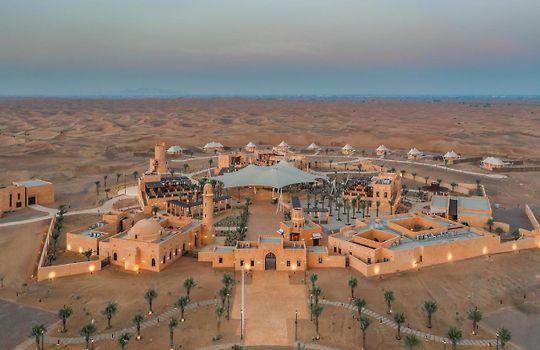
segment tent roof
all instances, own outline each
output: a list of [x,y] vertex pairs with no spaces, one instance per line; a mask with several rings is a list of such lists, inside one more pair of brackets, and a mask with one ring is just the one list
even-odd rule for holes
[[311,150],[313,149],[317,149],[320,148],[317,144],[313,143],[311,143],[307,148]]
[[220,181],[224,184],[224,188],[251,186],[257,186],[270,187],[279,189],[289,185],[301,183],[310,183],[315,182],[322,177],[298,169],[286,161],[281,161],[277,164],[272,166],[259,166],[251,164],[235,172],[229,173],[214,177],[211,179]]
[[417,155],[422,153],[415,147],[414,147],[410,149],[408,153],[410,155]]
[[283,141],[277,146],[280,147],[289,147],[289,145],[284,141]]
[[202,148],[221,148],[224,146],[221,143],[217,142],[213,142],[215,141],[208,143]]
[[453,151],[448,151],[444,156],[444,158],[457,158],[458,156],[458,154],[452,150]]
[[350,144],[346,144],[346,145],[342,147],[342,150],[352,150],[353,148]]
[[185,149],[183,148],[182,147],[177,145],[174,145],[170,147],[167,150],[168,153],[182,152]]
[[375,150],[380,151],[388,151],[389,149],[385,146],[382,144]]
[[253,148],[257,146],[252,142],[250,142],[244,147],[249,148]]
[[481,162],[494,165],[500,165],[500,166],[504,165],[504,163],[501,159],[494,157],[487,157]]

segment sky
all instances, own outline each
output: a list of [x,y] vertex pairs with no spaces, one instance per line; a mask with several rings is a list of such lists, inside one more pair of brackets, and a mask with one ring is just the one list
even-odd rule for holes
[[191,95],[355,95],[540,95],[540,0],[214,0],[46,0],[0,0],[0,95],[47,95],[54,96],[112,94],[130,91],[147,91]]

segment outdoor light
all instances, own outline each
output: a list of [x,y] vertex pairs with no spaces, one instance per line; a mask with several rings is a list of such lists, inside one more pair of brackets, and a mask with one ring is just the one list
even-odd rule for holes
[[181,318],[181,322],[184,322],[186,320],[183,318]]
[[138,342],[141,338],[141,336],[139,335],[137,335],[136,339]]

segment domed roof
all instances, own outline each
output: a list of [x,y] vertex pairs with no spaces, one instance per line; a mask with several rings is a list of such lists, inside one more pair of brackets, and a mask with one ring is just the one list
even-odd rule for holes
[[128,239],[134,239],[146,241],[152,241],[156,240],[160,238],[163,232],[163,227],[153,218],[147,218],[139,221],[129,230],[128,235]]

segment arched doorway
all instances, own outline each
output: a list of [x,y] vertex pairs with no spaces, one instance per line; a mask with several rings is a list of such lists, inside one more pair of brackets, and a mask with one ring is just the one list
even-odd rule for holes
[[272,253],[268,253],[265,257],[265,270],[276,270],[276,256]]

